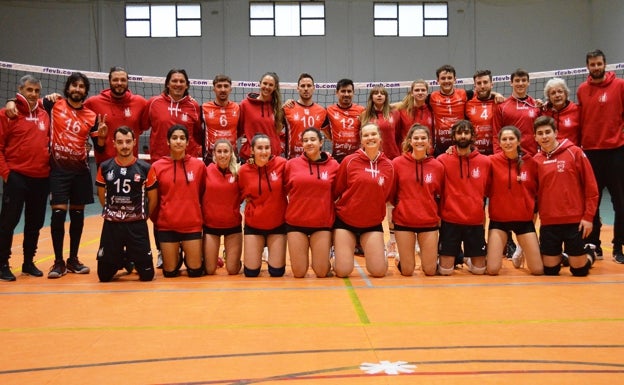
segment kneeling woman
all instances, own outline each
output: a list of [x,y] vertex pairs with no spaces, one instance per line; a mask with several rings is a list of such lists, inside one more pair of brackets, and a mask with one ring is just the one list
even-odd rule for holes
[[357,236],[359,236],[369,274],[374,277],[384,277],[387,271],[387,261],[384,254],[384,242],[382,222],[386,214],[386,204],[393,184],[394,170],[391,162],[381,151],[381,136],[379,128],[376,124],[370,123],[363,126],[360,131],[361,141],[361,148],[354,153],[344,158],[339,168],[334,195],[336,199],[336,218],[334,226],[335,272],[338,277],[347,277],[354,269],[354,250]]
[[213,151],[213,162],[206,169],[206,188],[203,196],[202,207],[204,223],[204,261],[207,274],[212,275],[216,270],[222,236],[223,238],[226,269],[230,275],[238,274],[241,269],[242,237],[242,216],[240,212],[241,199],[237,181],[239,168],[237,159],[232,145],[228,139],[218,139],[215,144]]
[[[491,177],[488,197],[489,197],[488,211],[490,220],[488,233],[487,256],[487,273],[491,275],[497,275],[500,270],[509,232],[513,231],[523,252],[520,258],[525,258],[530,272],[535,275],[543,275],[543,268],[538,240],[533,220],[535,213],[535,202],[537,195],[537,165],[530,155],[522,153],[520,146],[521,136],[520,130],[514,126],[505,126],[499,131],[498,138],[502,151],[490,156],[491,162]],[[522,260],[515,256],[513,262],[518,269],[522,264]]]
[[188,277],[199,277],[203,275],[204,271],[202,260],[202,229],[203,221],[200,203],[204,192],[206,167],[202,161],[185,153],[189,142],[189,136],[187,128],[181,125],[174,125],[167,131],[167,139],[170,150],[170,156],[163,157],[153,164],[158,186],[158,193],[159,203],[154,216],[163,258],[163,276],[168,277],[178,276],[183,251]]
[[440,220],[438,203],[444,180],[444,166],[434,158],[428,155],[431,144],[430,132],[428,128],[415,123],[409,130],[403,145],[403,155],[394,159],[392,163],[396,173],[392,200],[394,205],[393,215],[394,229],[400,258],[394,257],[401,275],[412,276],[415,269],[415,245],[417,240],[420,246],[421,267],[425,275],[430,276],[435,275],[437,270],[438,246],[438,232]]
[[241,197],[246,203],[245,207],[244,244],[244,273],[246,277],[257,277],[261,270],[263,247],[268,247],[268,270],[271,277],[280,277],[284,275],[285,271],[286,237],[285,214],[287,203],[283,180],[286,159],[272,155],[270,138],[264,134],[256,134],[251,141],[251,156],[248,162],[241,167],[239,173],[239,186]]
[[335,218],[335,210],[332,194],[335,179],[339,166],[336,160],[326,153],[321,151],[323,143],[320,131],[315,128],[307,128],[302,134],[303,154],[288,161],[285,172],[286,190],[288,197],[288,206],[286,212],[287,233],[288,248],[293,274],[297,279],[305,276],[309,266],[309,250],[311,250],[312,268],[318,278],[326,277],[330,270],[331,229]]

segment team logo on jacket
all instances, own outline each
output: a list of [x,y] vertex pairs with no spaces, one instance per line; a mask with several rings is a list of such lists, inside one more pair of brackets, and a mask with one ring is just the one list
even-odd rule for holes
[[471,177],[475,178],[476,179],[480,178],[481,175],[479,167],[475,167],[471,172]]
[[425,175],[424,180],[425,183],[429,184],[433,182],[433,177],[431,173],[429,173]]
[[235,177],[232,175],[230,175],[228,181],[231,184],[235,183],[236,181]]
[[564,121],[564,126],[569,127],[572,125],[571,122],[572,121],[568,118],[567,117]]
[[139,174],[135,174],[134,177],[134,182],[140,182],[141,180],[141,175]]
[[322,173],[321,171],[320,178],[322,180],[328,180],[328,173],[327,171],[323,171]]
[[529,117],[534,118],[535,116],[535,111],[533,110],[529,110],[529,114],[528,112]]
[[182,121],[187,122],[188,120],[188,116],[185,112],[181,117]]
[[279,178],[276,172],[274,171],[272,171],[270,175],[271,180],[273,181],[277,181]]
[[46,128],[44,122],[42,121],[38,121],[38,129],[42,131],[45,131]]
[[107,181],[111,181],[114,180],[115,176],[114,172],[115,171],[111,170],[106,174],[106,179]]
[[602,94],[598,99],[598,101],[602,103],[606,103],[608,98],[607,99],[607,94],[606,92]]
[[520,182],[526,181],[528,180],[528,176],[526,172],[527,171],[522,171],[517,177],[517,181]]
[[120,174],[125,176],[126,174],[127,176],[127,168],[123,167],[120,170]]
[[566,163],[565,160],[557,160],[557,164],[556,162],[557,167],[557,171],[561,173],[563,173],[565,171],[565,167]]
[[124,116],[127,117],[131,117],[132,115],[132,113],[130,107],[128,107],[124,109]]
[[[208,118],[211,119],[212,119],[216,116],[215,115],[214,111],[211,110],[208,114]],[[223,114],[223,111],[222,112]]]
[[194,180],[194,172],[192,171],[188,171],[187,174],[187,178],[189,182]]
[[378,184],[379,186],[383,186],[385,183],[385,177],[382,176],[378,178]]

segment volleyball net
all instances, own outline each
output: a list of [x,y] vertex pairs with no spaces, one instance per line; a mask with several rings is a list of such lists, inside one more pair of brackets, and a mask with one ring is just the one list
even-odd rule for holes
[[[103,90],[109,88],[108,73],[48,67],[0,61],[0,108],[8,98],[14,97],[19,80],[23,75],[30,74],[40,79],[42,83],[42,95],[57,92],[62,93],[67,76],[76,71],[82,72],[89,78],[91,86],[89,96],[96,95]],[[564,79],[571,91],[569,97],[575,101],[577,88],[588,77],[588,70],[584,67],[534,72],[530,73],[530,81],[529,94],[535,98],[544,99],[543,89],[547,81],[555,76]],[[354,102],[365,106],[370,89],[380,85],[386,88],[390,96],[390,102],[400,101],[406,95],[414,79],[403,81],[371,82],[355,82]],[[129,74],[129,87],[133,93],[141,95],[147,99],[163,92],[165,77],[159,77]],[[200,104],[214,98],[212,83],[211,79],[191,79],[189,92]],[[258,91],[259,81],[232,80],[231,100],[239,102],[250,92]],[[336,103],[335,90],[336,82],[330,83],[316,83],[315,101],[325,106]],[[493,74],[493,90],[506,96],[511,95],[510,74],[497,75]],[[297,99],[296,82],[280,82],[282,100]],[[473,88],[473,78],[457,78],[456,87],[469,89]],[[624,77],[624,63],[608,64],[607,69],[615,72],[618,77]],[[438,88],[436,80],[427,80],[430,86],[430,92]]]

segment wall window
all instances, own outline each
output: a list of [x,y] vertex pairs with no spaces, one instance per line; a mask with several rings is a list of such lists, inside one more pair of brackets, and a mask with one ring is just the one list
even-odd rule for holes
[[126,4],[126,37],[172,37],[201,36],[201,8],[199,4],[191,4],[187,3],[183,4]]
[[374,32],[375,36],[401,36],[412,37],[435,36],[448,36],[448,4],[439,2],[409,3],[385,2],[383,3],[374,3]]
[[250,36],[325,36],[325,2],[250,2],[249,14],[250,16]]

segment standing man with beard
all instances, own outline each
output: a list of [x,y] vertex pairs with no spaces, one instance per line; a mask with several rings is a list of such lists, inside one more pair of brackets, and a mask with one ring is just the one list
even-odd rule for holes
[[492,92],[492,83],[491,72],[488,70],[479,70],[473,76],[475,96],[467,101],[465,108],[465,114],[467,118],[472,124],[475,130],[475,139],[474,143],[479,152],[485,155],[491,155],[493,151],[492,137],[493,133],[492,126],[493,109],[495,104],[495,98]]
[[[132,129],[135,138],[138,138],[145,129],[142,125],[142,114],[148,102],[142,96],[134,94],[129,90],[128,85],[129,78],[127,72],[123,67],[115,66],[110,69],[108,77],[110,88],[104,90],[98,95],[93,96],[87,99],[84,104],[86,108],[90,109],[100,116],[105,117],[107,125],[110,129],[103,141],[104,147],[102,153],[95,151],[95,159],[98,166],[105,160],[115,157],[116,153],[114,145],[114,133],[115,129],[121,126],[126,126]],[[133,150],[134,157],[138,155],[138,144]]]
[[205,126],[205,147],[204,162],[208,164],[213,162],[213,152],[215,144],[219,139],[224,139],[229,141],[233,149],[236,149],[237,133],[237,127],[240,114],[240,106],[235,102],[230,100],[229,97],[232,90],[232,82],[230,77],[225,75],[219,74],[213,80],[213,91],[215,95],[215,100],[203,103],[201,107],[203,119]]
[[451,126],[451,135],[455,147],[452,153],[444,153],[437,158],[444,166],[445,184],[441,198],[441,218],[438,272],[442,275],[449,275],[453,273],[456,258],[460,253],[463,242],[464,257],[469,259],[468,265],[471,273],[482,275],[486,270],[486,248],[484,224],[485,220],[485,214],[483,204],[488,186],[491,165],[489,157],[479,153],[473,146],[475,132],[471,123],[466,120],[459,120]]
[[[624,240],[624,80],[617,78],[613,72],[606,72],[606,58],[602,50],[594,50],[586,54],[586,64],[589,74],[587,81],[581,84],[577,91],[577,99],[581,112],[581,145],[591,164],[598,186],[599,196],[598,207],[602,196],[602,191],[607,188],[611,197],[615,214],[613,232],[613,258],[616,263],[624,264],[624,256],[622,248]],[[597,208],[593,221],[593,230],[586,240],[600,249],[600,234],[601,228],[599,208]]]
[[[78,260],[78,250],[84,224],[84,206],[93,202],[93,184],[88,162],[87,144],[90,136],[93,141],[95,152],[102,151],[108,128],[105,118],[85,107],[84,102],[87,97],[90,85],[88,78],[80,72],[70,74],[65,84],[64,93],[65,98],[60,98],[53,102],[47,98],[43,99],[44,107],[51,115],[50,166],[50,202],[52,210],[51,225],[52,240],[55,257],[54,264],[48,274],[48,278],[59,278],[69,272],[81,274],[88,274],[91,270]],[[63,258],[64,226],[68,209],[70,218],[70,253],[66,264]]]

